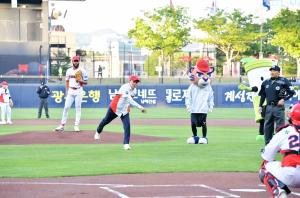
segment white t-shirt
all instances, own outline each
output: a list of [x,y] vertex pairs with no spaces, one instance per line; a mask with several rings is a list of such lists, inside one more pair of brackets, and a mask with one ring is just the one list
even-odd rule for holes
[[130,105],[140,108],[142,108],[143,107],[133,100],[133,98],[137,92],[136,88],[132,89],[129,82],[126,84],[122,85],[114,98],[110,104],[110,106],[114,113],[118,115],[118,116],[125,115],[130,111],[129,109]]

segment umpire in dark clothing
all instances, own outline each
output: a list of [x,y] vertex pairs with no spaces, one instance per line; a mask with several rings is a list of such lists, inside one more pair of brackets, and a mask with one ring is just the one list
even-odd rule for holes
[[284,78],[285,77],[280,77],[280,66],[275,65],[270,68],[271,78],[266,80],[262,83],[261,88],[259,95],[261,96],[259,105],[261,112],[265,99],[267,104],[266,109],[265,115],[264,132],[265,144],[267,145],[273,137],[274,129],[274,123],[276,123],[276,128],[280,126],[285,124],[285,109],[284,102],[292,97],[296,92],[291,88],[292,86],[288,79]]
[[42,81],[40,86],[39,86],[37,90],[37,94],[39,95],[40,101],[38,113],[38,119],[42,118],[41,117],[43,107],[44,107],[46,116],[47,119],[51,118],[49,117],[48,106],[48,97],[50,94],[50,90],[48,86],[46,85],[44,81]]

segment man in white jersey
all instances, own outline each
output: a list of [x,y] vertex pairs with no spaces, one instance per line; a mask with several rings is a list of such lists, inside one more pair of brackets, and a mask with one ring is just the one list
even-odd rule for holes
[[81,106],[83,95],[83,85],[87,84],[88,77],[87,72],[83,69],[79,67],[80,57],[75,55],[72,59],[72,61],[73,67],[68,69],[66,72],[66,97],[65,104],[62,116],[61,124],[56,128],[55,127],[55,131],[60,131],[60,132],[64,131],[65,123],[66,125],[68,115],[68,111],[72,105],[75,99],[75,106],[76,116],[74,125],[74,129],[75,133],[80,131],[79,127],[81,114]]
[[130,105],[134,106],[140,109],[143,113],[147,111],[143,107],[133,100],[133,97],[136,95],[137,91],[136,89],[137,85],[140,81],[138,77],[133,75],[129,78],[130,82],[123,85],[122,85],[117,94],[116,94],[111,102],[106,114],[106,115],[102,120],[97,128],[94,138],[96,140],[100,139],[100,134],[103,130],[104,126],[108,124],[117,117],[120,117],[122,121],[124,130],[124,135],[123,146],[124,150],[130,150],[131,148],[129,144],[131,131],[130,130],[130,120],[129,115],[130,109]]
[[5,81],[4,80],[1,84],[2,87],[0,89],[0,99],[1,115],[1,119],[0,124],[12,124],[11,117],[11,109],[12,101],[10,93],[8,87],[8,83]]
[[[300,188],[300,103],[296,103],[292,108],[289,114],[289,124],[277,129],[277,133],[273,137],[270,142],[266,145],[264,150],[261,155],[264,161],[263,162],[259,174],[260,180],[265,184],[272,195],[277,198],[285,198],[291,192],[288,187]],[[275,157],[278,152],[283,155],[282,161],[275,161]]]

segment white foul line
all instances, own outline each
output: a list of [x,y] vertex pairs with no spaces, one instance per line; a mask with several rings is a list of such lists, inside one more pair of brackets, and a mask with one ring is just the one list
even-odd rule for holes
[[109,192],[111,192],[111,193],[116,195],[121,198],[130,198],[128,196],[124,194],[117,191],[110,189],[112,188],[106,187],[98,187]]
[[225,191],[217,189],[218,188],[211,187],[203,184],[199,185],[203,187],[203,188],[207,188],[207,189],[222,193],[231,197],[239,198],[240,196],[225,192]]
[[60,182],[62,183],[58,182],[12,182],[6,181],[8,182],[0,182],[0,186],[1,184],[6,185],[4,184],[8,185],[12,184],[12,185],[16,184],[23,185],[67,185],[84,186],[106,186],[123,185],[121,184],[105,184],[89,183],[74,183]]
[[229,189],[230,191],[239,192],[264,192],[267,190],[263,189]]
[[[228,197],[239,198],[240,196],[232,194],[222,190],[215,188],[202,184],[182,185],[136,185],[116,184],[107,184],[87,183],[81,183],[53,182],[12,182],[6,181],[8,182],[0,182],[0,186],[2,184],[10,184],[31,185],[64,185],[85,186],[100,186],[99,188],[106,190],[117,195],[121,198],[129,198],[128,196],[121,193],[110,188],[127,188],[131,187],[135,188],[150,187],[194,187],[192,186],[205,188],[223,194],[227,195],[225,196],[190,196],[193,197],[212,197],[221,198]],[[187,196],[170,196],[176,198],[186,197]]]
[[300,197],[300,193],[298,193],[292,192],[291,194],[295,195]]

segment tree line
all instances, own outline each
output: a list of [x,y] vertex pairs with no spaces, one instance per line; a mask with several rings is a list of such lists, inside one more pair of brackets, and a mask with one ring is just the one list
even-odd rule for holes
[[[186,67],[186,61],[179,59],[187,53],[182,51],[182,48],[193,42],[197,42],[215,46],[217,55],[216,66],[221,68],[224,64],[231,64],[246,57],[253,56],[258,58],[261,52],[266,59],[271,55],[278,58],[280,66],[283,67],[284,75],[295,75],[300,76],[300,10],[295,10],[283,9],[274,17],[261,22],[258,17],[251,14],[246,15],[239,10],[235,10],[229,13],[222,10],[218,10],[214,13],[210,13],[205,17],[195,19],[191,19],[188,15],[187,9],[179,6],[174,7],[166,6],[149,11],[145,11],[143,16],[135,19],[135,26],[128,31],[128,36],[135,40],[135,45],[140,48],[147,48],[152,54],[145,62],[145,66],[152,76],[155,74],[155,66],[159,65],[168,70]],[[191,35],[191,29],[202,31],[206,36],[200,38]],[[194,65],[198,57],[193,57],[192,64]]]

